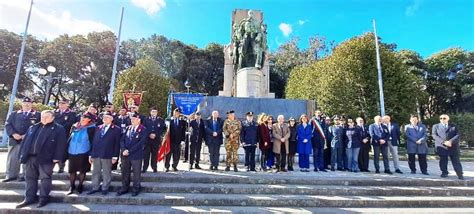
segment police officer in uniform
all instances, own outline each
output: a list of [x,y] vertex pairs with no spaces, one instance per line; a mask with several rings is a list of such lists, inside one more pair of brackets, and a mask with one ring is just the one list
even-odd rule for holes
[[[53,112],[55,113],[54,122],[55,122],[63,126],[66,132],[66,136],[68,140],[69,139],[71,128],[76,121],[76,113],[72,111],[69,107],[69,100],[65,99],[63,99],[59,101],[58,108]],[[63,173],[64,171],[65,164],[66,158],[65,158],[58,163],[59,168],[58,173]]]
[[230,171],[230,169],[231,163],[234,167],[234,171],[237,172],[238,155],[237,150],[238,152],[240,138],[241,126],[241,122],[235,119],[235,112],[232,110],[228,112],[228,119],[224,120],[223,131],[226,137],[226,142],[225,146],[227,154],[226,155],[226,162],[227,166],[225,170],[226,171]]
[[[24,182],[24,175],[20,173],[20,165],[19,155],[21,144],[29,127],[39,122],[40,120],[40,113],[39,113],[32,109],[32,100],[26,96],[22,101],[22,109],[17,111],[10,114],[5,125],[6,132],[9,138],[9,143],[7,161],[6,174],[6,178],[1,182],[8,182],[17,179]],[[25,170],[25,166],[23,164],[23,174]]]
[[[165,122],[162,118],[158,116],[158,112],[156,107],[152,107],[150,111],[150,116],[145,119],[144,125],[148,131],[148,135],[147,140],[145,146],[145,150],[143,166],[142,173],[146,172],[151,161],[151,168],[155,174],[157,171],[157,155],[161,142],[161,137],[164,132],[166,126]],[[151,156],[151,160],[150,159]]]
[[241,138],[241,142],[245,151],[245,164],[247,167],[247,171],[256,171],[255,168],[255,154],[257,143],[257,137],[258,139],[257,132],[258,128],[257,124],[253,119],[253,112],[247,112],[246,115],[246,119],[242,123]]

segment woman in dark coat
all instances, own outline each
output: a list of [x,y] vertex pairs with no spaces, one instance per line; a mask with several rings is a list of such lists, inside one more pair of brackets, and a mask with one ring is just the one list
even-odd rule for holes
[[297,129],[296,122],[294,118],[290,118],[288,123],[289,123],[290,134],[289,143],[288,163],[288,169],[289,171],[293,171],[295,169],[293,168],[295,153],[296,155],[297,145]]
[[358,162],[359,152],[362,142],[362,128],[359,127],[355,125],[355,121],[351,118],[350,117],[347,121],[348,125],[345,129],[345,139],[344,137],[346,149],[347,164],[346,168],[347,168],[352,172],[359,172]]
[[267,121],[267,125],[269,130],[271,143],[271,148],[268,152],[268,156],[266,164],[269,169],[270,169],[274,166],[275,160],[275,155],[273,152],[273,117],[272,115],[268,115]]
[[259,148],[261,151],[261,159],[260,157],[261,170],[265,171],[267,170],[266,163],[268,160],[268,152],[270,151],[272,147],[270,135],[270,131],[267,124],[267,115],[263,114],[261,115],[260,115],[258,119],[259,143]]
[[96,125],[93,121],[94,116],[90,113],[86,113],[81,116],[80,121],[73,125],[71,129],[71,133],[70,137],[68,141],[68,170],[69,174],[70,186],[69,190],[67,194],[69,195],[73,193],[75,189],[75,181],[77,176],[79,180],[79,184],[77,190],[79,194],[83,192],[83,183],[85,179],[86,173],[90,171],[91,166],[89,162],[89,153],[92,147],[92,143],[96,129]]

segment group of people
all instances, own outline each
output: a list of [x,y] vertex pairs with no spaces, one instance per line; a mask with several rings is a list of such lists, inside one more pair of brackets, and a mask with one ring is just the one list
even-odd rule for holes
[[[219,166],[220,148],[224,144],[226,151],[225,171],[238,171],[239,156],[237,151],[242,146],[245,152],[245,165],[248,171],[257,171],[256,162],[256,154],[257,146],[261,153],[259,170],[266,171],[273,169],[277,172],[293,171],[296,154],[298,154],[299,170],[303,172],[310,172],[310,158],[312,154],[314,170],[323,172],[332,171],[369,172],[369,152],[373,148],[375,173],[380,173],[379,159],[381,153],[385,173],[392,174],[389,163],[390,152],[396,173],[403,173],[400,169],[398,153],[398,146],[401,141],[400,127],[387,116],[375,116],[373,125],[367,126],[362,118],[354,118],[336,116],[332,118],[323,115],[318,109],[311,118],[304,114],[297,119],[291,118],[287,121],[283,115],[278,115],[275,123],[272,116],[262,113],[254,120],[254,112],[247,112],[243,120],[237,119],[234,111],[227,111],[225,119],[221,118],[218,111],[213,111],[209,119],[203,119],[198,111],[187,118],[183,117],[179,108],[175,109],[171,118],[167,119],[159,117],[157,108],[151,108],[148,116],[138,114],[138,106],[123,107],[116,113],[112,104],[108,103],[100,114],[95,106],[91,104],[83,114],[77,114],[69,108],[69,101],[65,99],[60,101],[56,110],[34,111],[31,98],[24,98],[21,109],[9,115],[5,126],[9,139],[9,148],[6,177],[2,182],[7,182],[15,180],[26,181],[25,200],[16,207],[20,208],[39,201],[38,207],[45,206],[48,202],[52,181],[52,175],[55,164],[59,165],[59,173],[63,172],[67,159],[70,184],[68,194],[82,193],[86,173],[92,170],[92,189],[86,193],[108,195],[111,178],[111,172],[121,164],[122,188],[115,194],[119,196],[131,192],[132,196],[136,196],[140,193],[141,173],[147,172],[149,166],[156,174],[158,154],[164,138],[169,139],[169,151],[164,156],[166,172],[177,171],[183,143],[185,146],[185,162],[189,162],[189,170],[200,168],[202,142],[208,147],[210,170],[217,171]],[[432,135],[436,143],[436,152],[440,157],[441,177],[448,177],[447,162],[450,157],[459,180],[464,179],[459,157],[459,133],[456,126],[449,122],[449,116],[441,115],[439,123],[432,128]],[[417,171],[415,161],[417,155],[421,173],[428,175],[426,156],[428,152],[426,126],[421,123],[416,115],[411,115],[409,124],[404,127],[410,171],[413,175]],[[37,196],[38,180],[40,180],[39,197]]]

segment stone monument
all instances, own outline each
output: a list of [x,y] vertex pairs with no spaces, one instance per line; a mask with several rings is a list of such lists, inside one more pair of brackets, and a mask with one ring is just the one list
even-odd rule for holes
[[267,37],[266,26],[263,22],[263,13],[259,11],[237,9],[233,11],[231,27],[231,43],[224,48],[225,65],[224,66],[224,86],[222,91],[219,91],[219,96],[236,97],[269,98],[275,98],[274,93],[270,93],[269,74],[269,64],[267,56]]

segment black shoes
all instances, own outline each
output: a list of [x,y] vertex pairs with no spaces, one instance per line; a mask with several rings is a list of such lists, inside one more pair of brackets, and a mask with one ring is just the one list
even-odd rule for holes
[[234,165],[234,172],[238,172],[238,169],[236,165]]
[[230,166],[227,166],[225,169],[225,171],[230,171]]
[[169,172],[169,168],[166,168],[165,172]]
[[5,178],[7,179],[3,179],[2,182],[5,183],[16,180],[18,178]]
[[378,169],[374,172],[377,174],[381,173],[380,172]]
[[45,206],[49,203],[48,202],[47,200],[40,200],[37,206],[37,208],[40,208]]
[[399,174],[403,174],[403,173],[400,169],[396,169],[395,172]]
[[124,190],[119,190],[116,194],[116,196],[120,196],[127,193],[129,192]]
[[21,177],[17,180],[20,182],[24,182],[25,181],[25,177]]
[[392,175],[390,174],[394,174],[389,170],[385,170],[384,173]]
[[429,175],[429,173],[427,172],[422,172],[423,175]]
[[77,191],[80,195],[83,191],[83,185],[79,185],[77,189]]
[[198,165],[200,164],[195,164],[195,169],[203,169]]
[[460,180],[464,180],[464,176],[462,175],[458,175],[458,179]]
[[179,170],[175,167],[173,167],[173,171],[177,172]]
[[136,197],[139,193],[139,191],[133,191],[131,195],[132,197]]
[[18,209],[29,206],[30,205],[36,203],[35,201],[28,201],[24,200],[24,201],[16,205],[17,210]]
[[71,186],[68,191],[66,195],[70,195],[74,193],[75,187],[76,186]]
[[446,173],[442,173],[440,177],[444,178],[448,177],[448,174]]

